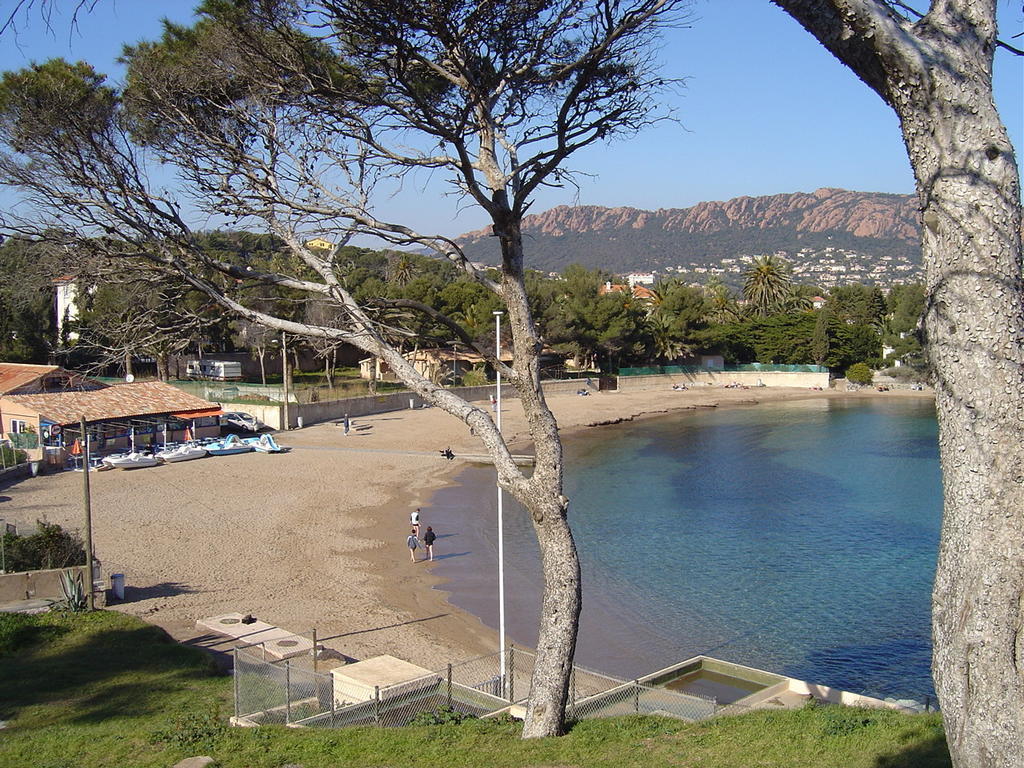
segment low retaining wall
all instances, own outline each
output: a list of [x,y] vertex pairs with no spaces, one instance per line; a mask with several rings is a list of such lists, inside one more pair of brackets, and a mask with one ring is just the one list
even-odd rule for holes
[[825,372],[818,373],[806,372],[724,371],[705,370],[693,373],[664,374],[635,376],[618,376],[618,391],[633,391],[670,388],[675,384],[684,384],[688,386],[712,386],[721,387],[732,384],[749,387],[829,388],[829,374]]
[[[64,595],[60,580],[61,574],[68,569],[82,574],[83,583],[88,583],[87,570],[86,565],[58,569],[52,569],[0,574],[0,604],[10,603],[36,599],[64,600]],[[94,599],[98,605],[105,605],[104,592],[97,589],[94,583]]]
[[0,487],[13,483],[25,478],[33,475],[30,461],[0,470]]
[[[304,426],[329,421],[338,421],[347,415],[352,418],[407,409],[424,407],[424,401],[416,392],[404,391],[371,396],[366,396],[311,403],[290,403],[288,410],[289,427],[297,427],[297,420],[301,418]],[[249,413],[272,429],[279,430],[283,428],[283,406],[279,404],[267,405],[218,403],[224,411],[240,411]],[[493,385],[453,388],[452,392],[470,401],[486,400],[496,392]],[[518,397],[515,389],[509,385],[502,385],[502,398]],[[574,382],[574,387],[579,388],[578,384]]]

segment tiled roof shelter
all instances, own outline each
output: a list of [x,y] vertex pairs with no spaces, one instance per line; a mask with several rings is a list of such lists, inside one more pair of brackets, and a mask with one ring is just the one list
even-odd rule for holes
[[27,386],[28,393],[0,393],[0,436],[28,453],[31,459],[44,458],[48,464],[63,464],[65,447],[81,437],[80,421],[84,418],[88,424],[88,432],[97,450],[106,452],[128,448],[135,450],[137,439],[150,448],[157,443],[212,436],[219,434],[219,425],[214,417],[221,414],[219,406],[163,382],[150,381],[108,385],[59,369],[69,389],[48,390],[38,382]]
[[20,412],[30,409],[47,421],[62,425],[75,425],[84,417],[89,423],[143,416],[178,415],[185,419],[219,414],[219,406],[157,380],[113,385],[102,389],[87,391],[54,392],[5,396],[5,400],[17,406]]
[[53,365],[43,365],[0,362],[0,396],[8,394],[23,394],[75,390],[100,389],[107,385],[78,373]]

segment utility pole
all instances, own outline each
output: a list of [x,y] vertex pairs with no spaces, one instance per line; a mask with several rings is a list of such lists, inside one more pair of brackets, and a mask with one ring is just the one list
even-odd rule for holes
[[282,413],[283,419],[282,429],[287,431],[290,427],[289,414],[289,402],[290,390],[287,339],[286,333],[282,331],[281,337],[282,359],[283,395],[284,400]]
[[[507,688],[506,671],[505,592],[504,568],[503,517],[503,493],[499,480],[497,486],[497,527],[499,614],[499,670],[503,696]],[[501,323],[502,311],[496,309],[493,313],[496,324],[496,393],[495,416],[496,426],[500,436],[501,430]]]
[[91,509],[91,496],[89,470],[90,460],[90,448],[85,417],[83,416],[80,422],[80,427],[83,446],[83,495],[85,518],[85,527],[84,538],[87,572],[85,582],[87,597],[87,606],[90,611],[94,609],[93,553]]

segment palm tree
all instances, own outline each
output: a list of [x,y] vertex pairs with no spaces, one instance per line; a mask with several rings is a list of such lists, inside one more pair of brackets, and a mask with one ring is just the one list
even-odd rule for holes
[[749,303],[755,315],[764,316],[774,313],[782,307],[791,292],[791,280],[787,263],[783,260],[772,255],[754,257],[751,267],[744,273],[744,297]]
[[814,302],[814,297],[818,294],[818,289],[813,286],[800,284],[792,286],[789,296],[784,300],[783,307],[784,311],[793,313],[806,312],[813,310]]
[[733,322],[741,318],[742,312],[735,298],[727,286],[717,278],[712,278],[705,287],[705,292],[708,298],[709,308],[707,315],[707,321],[719,324]]
[[401,253],[400,254],[389,257],[390,277],[390,282],[400,287],[407,285],[413,279],[415,272],[415,266],[411,257],[409,254]]
[[691,349],[678,336],[672,324],[671,320],[660,313],[654,312],[647,320],[647,331],[651,339],[652,349],[656,360],[663,361],[669,363],[688,353]]

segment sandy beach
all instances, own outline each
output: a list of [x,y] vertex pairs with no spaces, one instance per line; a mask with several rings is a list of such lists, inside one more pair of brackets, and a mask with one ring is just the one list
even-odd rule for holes
[[[91,473],[94,546],[105,571],[126,574],[126,601],[109,606],[160,625],[178,639],[227,648],[229,644],[196,633],[196,619],[240,610],[296,633],[315,629],[324,644],[346,656],[362,660],[385,652],[428,667],[497,650],[497,635],[474,617],[449,605],[429,562],[411,563],[405,545],[410,509],[422,505],[466,463],[445,460],[438,451],[450,447],[456,455],[482,453],[482,447],[461,422],[435,408],[387,413],[357,419],[349,436],[332,422],[278,435],[278,442],[294,449],[282,455],[249,454],[211,458],[142,470]],[[746,405],[804,398],[931,396],[926,392],[845,393],[790,389],[702,389],[551,396],[548,400],[564,433],[691,408]],[[83,525],[82,474],[67,472],[27,479],[0,489],[0,516],[29,531],[37,518],[76,529]],[[517,450],[527,451],[525,423],[517,399],[503,401],[503,428]]]

